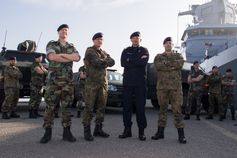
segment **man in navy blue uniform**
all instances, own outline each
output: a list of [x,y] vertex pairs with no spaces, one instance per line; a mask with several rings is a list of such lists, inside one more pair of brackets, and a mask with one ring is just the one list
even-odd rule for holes
[[132,136],[131,128],[132,124],[131,118],[132,120],[133,105],[133,101],[135,98],[136,110],[136,117],[139,130],[139,139],[142,141],[146,140],[146,138],[144,134],[144,130],[147,126],[146,116],[145,115],[146,93],[146,67],[149,57],[149,53],[147,49],[139,45],[141,41],[140,32],[133,32],[130,37],[132,44],[132,46],[127,48],[123,50],[121,58],[121,66],[124,67],[123,82],[124,89],[123,104],[123,112],[124,132],[118,137],[122,139],[130,137]]

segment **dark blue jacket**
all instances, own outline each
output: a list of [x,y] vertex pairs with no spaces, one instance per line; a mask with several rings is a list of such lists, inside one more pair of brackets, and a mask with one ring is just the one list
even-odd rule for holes
[[[126,86],[135,86],[144,85],[146,80],[146,66],[149,59],[149,53],[147,49],[143,47],[139,46],[140,47],[129,47],[123,50],[121,58],[121,66],[124,67],[123,80],[123,85]],[[142,58],[142,56],[146,56],[146,58]]]

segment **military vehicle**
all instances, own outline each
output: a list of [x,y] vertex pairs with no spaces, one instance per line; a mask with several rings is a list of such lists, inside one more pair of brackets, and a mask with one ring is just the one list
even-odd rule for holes
[[[179,50],[179,51],[184,57],[186,61],[183,68],[182,74],[184,97],[184,103],[186,102],[187,90],[188,90],[187,77],[188,71],[190,71],[191,66],[194,61],[198,61],[201,63],[200,66],[204,71],[205,73],[209,73],[214,65],[218,66],[222,74],[224,74],[227,68],[232,68],[234,73],[234,78],[237,79],[237,17],[237,5],[231,3],[226,0],[213,0],[201,5],[192,5],[190,10],[184,12],[180,12],[178,16],[190,15],[193,16],[193,25],[189,25],[184,32],[181,40],[183,41]],[[151,99],[154,106],[158,106],[158,103],[156,99],[156,95],[154,92],[155,84],[154,79],[156,76],[153,65],[149,63],[148,68],[148,93]],[[208,103],[207,98],[208,94],[206,93],[203,99],[203,104],[205,108]],[[237,100],[237,93],[235,93],[235,100]],[[235,92],[237,89],[235,86]]]
[[[108,85],[108,91],[107,106],[114,107],[122,107],[123,89],[122,83],[123,77],[121,73],[116,72],[116,70],[112,69],[107,69]],[[73,107],[75,107],[78,100],[79,88],[78,83],[79,85],[79,77],[78,73],[74,73],[74,88],[75,86],[74,92],[75,90],[74,100],[72,106]]]
[[17,65],[23,75],[23,77],[20,81],[20,98],[30,96],[30,88],[31,72],[30,68],[35,59],[35,55],[37,54],[41,54],[43,57],[42,63],[47,67],[48,63],[47,59],[46,58],[46,54],[44,53],[35,52],[35,42],[33,41],[27,40],[24,42],[19,44],[18,46],[18,50],[7,50],[4,46],[0,54],[0,108],[5,98],[4,93],[4,69],[7,64],[8,64],[7,59],[13,56],[16,57],[17,61]]

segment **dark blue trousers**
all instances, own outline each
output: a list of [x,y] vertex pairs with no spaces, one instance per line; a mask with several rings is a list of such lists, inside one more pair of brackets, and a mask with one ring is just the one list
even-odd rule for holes
[[130,128],[132,125],[132,116],[134,103],[135,101],[136,111],[136,117],[137,123],[139,128],[144,129],[147,127],[147,122],[145,114],[146,95],[146,86],[144,85],[141,85],[137,86],[124,86],[123,99],[123,118],[124,126],[128,128]]

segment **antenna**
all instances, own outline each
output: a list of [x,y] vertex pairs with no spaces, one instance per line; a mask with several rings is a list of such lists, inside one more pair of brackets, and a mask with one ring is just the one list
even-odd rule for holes
[[4,52],[6,50],[6,46],[5,48],[6,44],[7,33],[7,29],[5,32],[4,41],[2,49]]
[[179,16],[177,16],[177,35],[176,39],[177,37],[176,46],[178,46],[179,42]]
[[38,40],[37,43],[35,51],[37,50],[39,44],[42,34],[42,32],[41,32]]

